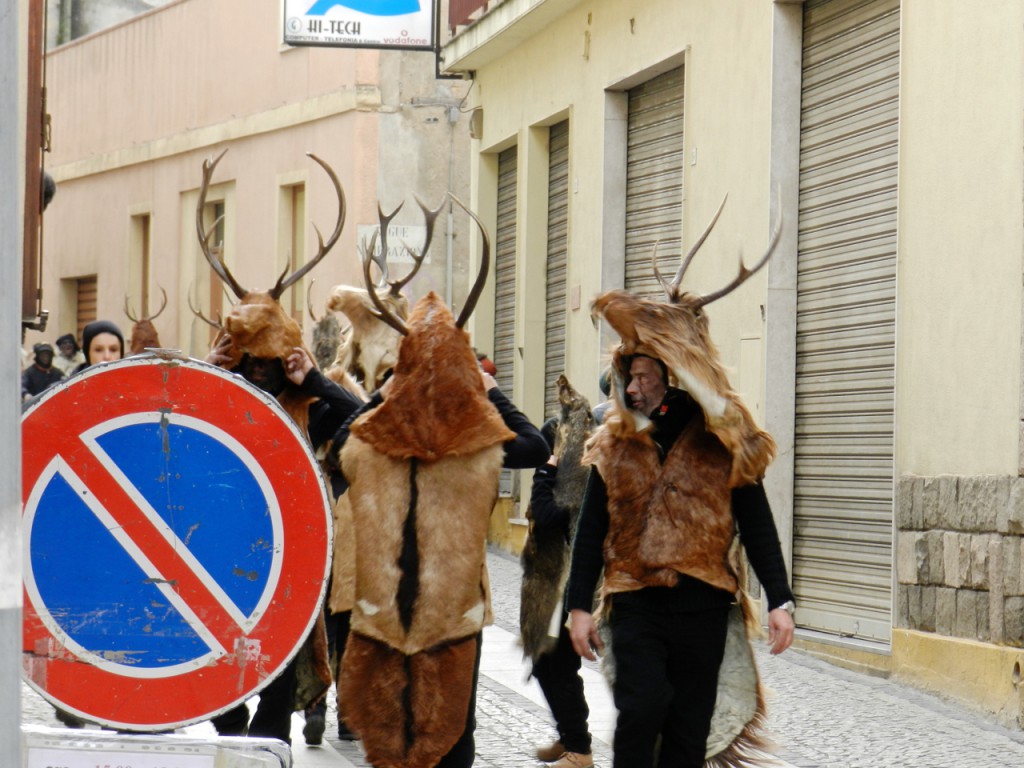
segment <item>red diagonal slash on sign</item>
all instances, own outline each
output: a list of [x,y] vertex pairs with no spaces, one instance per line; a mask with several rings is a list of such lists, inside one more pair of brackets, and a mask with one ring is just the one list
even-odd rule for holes
[[89,444],[79,437],[72,451],[62,452],[59,457],[76,477],[82,493],[93,497],[84,499],[93,511],[97,505],[109,519],[103,522],[113,526],[110,531],[121,543],[144,572],[159,586],[163,584],[179,596],[189,611],[202,623],[202,627],[193,627],[203,636],[216,641],[221,646],[210,650],[231,652],[237,638],[245,635],[246,629],[240,625],[223,604],[224,597],[210,589],[204,579],[182,555],[182,551],[176,548],[95,454]]
[[[161,730],[195,722],[226,711],[260,690],[295,656],[316,620],[329,568],[331,512],[320,470],[304,436],[273,399],[230,374],[197,361],[155,359],[151,356],[98,366],[57,385],[26,410],[23,419],[22,461],[26,554],[31,572],[50,555],[45,549],[27,548],[40,511],[54,516],[58,509],[33,505],[57,471],[123,549],[172,602],[184,618],[219,657],[178,665],[165,676],[138,675],[124,665],[99,663],[64,638],[60,627],[47,620],[49,609],[40,593],[26,588],[22,648],[27,681],[58,707],[108,726],[133,730]],[[97,439],[122,422],[168,413],[172,424],[179,419],[200,421],[249,467],[259,468],[261,490],[276,521],[272,544],[281,574],[268,584],[260,609],[246,616],[173,531]],[[132,650],[133,636],[111,623],[112,652]],[[201,460],[193,456],[190,471],[205,471]],[[212,508],[201,512],[215,516],[223,510]],[[140,578],[134,566],[125,578]],[[68,564],[68,578],[73,578],[74,564]]]

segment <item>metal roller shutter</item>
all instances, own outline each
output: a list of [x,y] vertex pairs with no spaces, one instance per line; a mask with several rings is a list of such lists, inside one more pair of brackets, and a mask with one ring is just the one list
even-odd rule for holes
[[836,634],[886,642],[890,641],[892,560],[897,172],[900,7],[898,0],[810,0],[804,7],[799,210],[793,576],[801,626]]
[[91,275],[77,279],[76,305],[76,337],[78,341],[82,341],[82,332],[85,326],[97,319],[97,275]]
[[492,358],[497,370],[496,378],[499,388],[511,398],[513,381],[516,268],[517,171],[517,147],[512,147],[499,154],[498,172],[497,223],[495,242],[495,293],[494,348]]
[[569,168],[569,131],[568,121],[564,121],[550,127],[549,145],[548,235],[547,240],[545,354],[545,417],[556,414],[559,406],[555,384],[557,377],[565,371],[565,347],[567,300],[566,293],[567,279]]
[[628,121],[626,197],[625,288],[639,295],[662,296],[664,291],[652,272],[651,255],[657,241],[659,267],[663,274],[673,275],[680,264],[681,248],[683,161],[683,68],[679,67],[656,77],[630,90],[628,94]]

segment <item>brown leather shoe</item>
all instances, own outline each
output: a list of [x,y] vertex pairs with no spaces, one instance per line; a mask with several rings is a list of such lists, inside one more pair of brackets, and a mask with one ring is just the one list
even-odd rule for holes
[[551,764],[551,768],[592,768],[593,764],[592,754],[585,754],[569,752],[565,752],[559,759]]
[[536,750],[536,756],[539,761],[549,763],[559,760],[566,752],[565,748],[561,741],[555,741],[554,743],[545,747],[541,747]]

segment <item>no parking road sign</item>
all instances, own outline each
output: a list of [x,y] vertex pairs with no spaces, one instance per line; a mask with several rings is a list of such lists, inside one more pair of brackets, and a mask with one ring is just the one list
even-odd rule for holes
[[272,680],[296,654],[316,618],[329,568],[331,513],[322,476],[304,436],[274,400],[238,377],[202,362],[146,356],[93,367],[47,391],[23,416],[24,673],[27,680],[56,706],[109,726],[129,730],[164,730],[206,719],[242,702]]

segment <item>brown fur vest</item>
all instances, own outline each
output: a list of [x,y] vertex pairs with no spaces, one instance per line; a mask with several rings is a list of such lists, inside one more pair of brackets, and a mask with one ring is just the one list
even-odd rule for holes
[[661,464],[657,446],[645,431],[626,438],[616,437],[603,428],[590,443],[584,461],[597,467],[607,487],[610,528],[605,543],[605,572],[602,594],[634,590],[647,586],[673,586],[681,572],[734,594],[738,589],[739,562],[732,546],[735,536],[730,487],[731,456],[718,439],[705,429],[702,418],[692,418]]
[[[726,646],[719,674],[717,698],[707,745],[705,768],[733,768],[754,764],[769,746],[765,731],[766,707],[750,641],[759,631],[755,610],[742,590],[744,568],[731,510],[732,457],[716,436],[705,429],[703,418],[692,418],[661,464],[657,447],[647,432],[616,436],[602,428],[590,442],[583,461],[597,466],[607,485],[610,527],[605,543],[605,573],[602,595],[654,586],[674,586],[678,573],[685,573],[736,595],[729,617]],[[614,648],[609,647],[608,668],[614,674]]]

